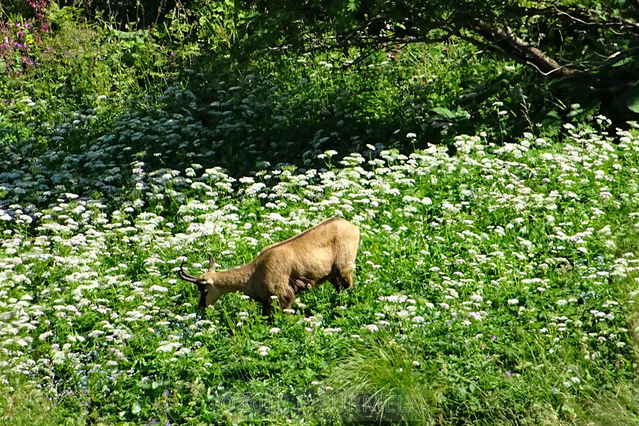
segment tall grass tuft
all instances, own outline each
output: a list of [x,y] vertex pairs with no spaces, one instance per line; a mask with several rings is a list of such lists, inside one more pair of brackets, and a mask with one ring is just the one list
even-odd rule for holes
[[394,342],[372,347],[364,352],[355,352],[346,357],[325,381],[324,392],[320,399],[319,406],[325,415],[340,417],[345,422],[424,422],[431,423],[437,420],[438,414],[434,409],[442,394],[439,383],[426,383],[424,378],[432,376],[419,371],[423,364]]
[[19,384],[12,388],[3,385],[0,391],[0,424],[4,425],[23,426],[51,426],[63,424],[67,425],[78,424],[82,424],[81,415],[74,418],[67,417],[65,412],[50,399],[43,395],[38,389],[33,386],[23,384]]

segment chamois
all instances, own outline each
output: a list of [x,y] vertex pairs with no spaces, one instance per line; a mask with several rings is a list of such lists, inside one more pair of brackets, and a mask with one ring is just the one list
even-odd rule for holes
[[262,304],[262,314],[268,316],[272,315],[272,299],[277,298],[282,309],[289,309],[298,291],[315,287],[328,280],[339,291],[352,287],[353,283],[353,271],[359,243],[360,232],[356,226],[342,218],[334,217],[325,220],[313,227],[289,239],[265,247],[253,261],[243,266],[224,271],[216,272],[214,258],[210,255],[208,272],[196,277],[183,272],[184,261],[177,274],[179,278],[197,285],[200,293],[199,308],[203,309],[216,303],[221,295],[229,292],[240,291]]

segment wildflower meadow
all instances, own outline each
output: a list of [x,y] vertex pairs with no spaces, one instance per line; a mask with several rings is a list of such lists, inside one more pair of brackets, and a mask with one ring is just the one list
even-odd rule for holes
[[[633,122],[622,129],[599,113],[582,118],[580,104],[567,107],[574,113],[553,131],[537,126],[508,135],[506,119],[515,111],[495,97],[482,112],[494,118],[496,126],[466,133],[466,113],[440,107],[424,125],[451,143],[430,143],[418,127],[407,126],[375,135],[350,108],[346,91],[336,95],[344,102],[311,125],[293,126],[326,107],[320,103],[302,111],[300,97],[313,98],[321,87],[343,84],[352,89],[356,77],[306,59],[291,62],[296,84],[288,87],[256,68],[238,81],[211,88],[197,68],[150,84],[146,96],[128,98],[122,86],[84,84],[79,95],[38,96],[47,83],[37,74],[13,76],[11,81],[35,81],[29,95],[8,97],[0,116],[0,424],[212,424],[261,423],[586,424],[638,422],[637,366],[639,282],[639,135]],[[198,287],[176,278],[180,265],[195,276],[205,271],[211,254],[221,270],[248,263],[267,245],[279,242],[335,215],[358,225],[361,235],[353,288],[339,293],[329,284],[298,294],[292,311],[261,317],[261,305],[239,293],[227,294],[206,311],[197,310]],[[383,82],[396,80],[385,53],[367,68]],[[391,95],[370,100],[368,113],[398,98]],[[167,62],[160,66],[174,70],[170,57],[187,54],[167,44]],[[55,36],[57,11],[51,29],[39,23],[43,39]],[[76,50],[69,55],[70,64],[83,64],[86,56]],[[298,67],[315,67],[315,73],[298,80]],[[101,30],[74,23],[87,36]],[[408,76],[407,88],[429,78]],[[22,49],[15,44],[0,51],[2,56]],[[141,72],[114,67],[113,75]],[[423,73],[439,71],[421,61]],[[38,12],[47,4],[33,3]]]

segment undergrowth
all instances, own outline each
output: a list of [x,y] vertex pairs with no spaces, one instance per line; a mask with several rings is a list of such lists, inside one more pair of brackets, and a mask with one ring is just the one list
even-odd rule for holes
[[[225,26],[198,28],[189,11],[163,15],[162,25],[143,28],[87,19],[80,9],[49,7],[46,15],[51,31],[41,29],[30,50],[6,50],[0,119],[0,420],[14,424],[102,423],[381,422],[565,424],[637,420],[637,243],[639,142],[636,131],[616,129],[594,110],[575,104],[552,109],[546,89],[528,90],[530,74],[511,64],[485,61],[487,55],[455,39],[433,46],[392,47],[357,62],[356,52],[292,54],[284,51],[264,58],[231,58],[232,35]],[[226,269],[252,260],[264,246],[283,240],[330,216],[342,216],[359,226],[362,235],[353,290],[338,294],[328,285],[299,295],[293,315],[277,314],[271,323],[260,317],[256,302],[230,294],[206,312],[197,312],[197,290],[174,275],[184,260],[192,273],[204,269],[209,253]]]

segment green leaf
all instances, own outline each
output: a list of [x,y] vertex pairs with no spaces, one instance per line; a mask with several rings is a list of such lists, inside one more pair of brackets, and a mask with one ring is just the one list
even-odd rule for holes
[[132,406],[132,410],[130,411],[134,414],[138,414],[141,410],[141,407],[139,403],[137,402],[135,402]]
[[441,107],[437,107],[430,110],[433,112],[447,119],[453,119],[456,117],[455,113],[446,108]]
[[559,113],[555,110],[550,110],[545,116],[542,120],[543,125],[554,124],[561,122],[561,117]]
[[612,67],[620,67],[629,63],[633,61],[633,59],[632,57],[628,57],[612,65]]
[[628,108],[632,111],[636,113],[639,113],[639,90],[635,90],[630,93],[629,92],[628,98],[626,104]]

